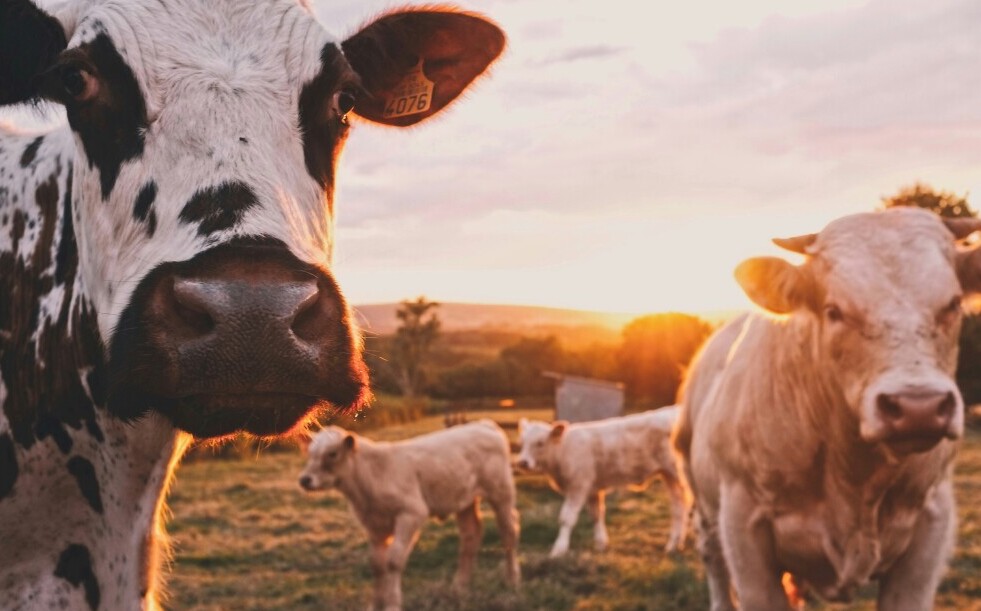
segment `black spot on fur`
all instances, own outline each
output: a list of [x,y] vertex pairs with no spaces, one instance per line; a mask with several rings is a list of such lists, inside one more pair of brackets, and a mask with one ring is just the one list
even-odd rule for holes
[[54,572],[55,576],[66,580],[74,587],[82,585],[84,589],[86,602],[93,611],[98,609],[101,598],[99,585],[92,568],[91,555],[87,547],[79,544],[70,544],[61,554]]
[[199,223],[198,235],[207,236],[215,232],[231,228],[240,222],[246,211],[258,204],[258,200],[250,187],[242,183],[233,182],[198,190],[182,209],[179,218],[184,223]]
[[83,496],[97,513],[103,513],[103,507],[101,499],[100,490],[94,467],[90,461],[80,456],[75,456],[69,460],[67,466],[70,473],[75,477]]
[[0,436],[0,500],[9,495],[13,488],[18,475],[18,466],[14,450],[13,441],[9,434],[5,433]]
[[73,446],[73,440],[62,423],[51,414],[45,413],[38,416],[35,432],[37,439],[42,441],[50,436],[56,445],[63,454],[68,454],[71,450]]
[[0,106],[28,101],[39,96],[36,77],[52,66],[56,57],[66,46],[65,34],[59,22],[38,8],[34,3],[27,0],[6,0],[0,4],[0,77]]
[[95,167],[99,169],[102,198],[107,198],[115,183],[122,164],[143,154],[144,146],[144,131],[148,124],[145,103],[137,81],[132,71],[122,58],[109,37],[102,32],[89,43],[79,46],[80,51],[86,54],[99,71],[100,85],[105,89],[95,100],[79,105],[70,100],[64,101],[70,126],[79,134],[90,167]]
[[[74,442],[68,428],[79,430],[83,427],[98,441],[103,437],[96,420],[95,408],[82,383],[80,370],[104,375],[104,361],[94,313],[84,301],[73,300],[73,289],[77,266],[77,251],[73,229],[70,196],[59,193],[57,176],[53,175],[35,185],[34,196],[39,218],[36,247],[25,258],[17,254],[27,223],[21,210],[14,210],[8,230],[13,249],[0,253],[0,338],[0,375],[7,390],[2,409],[10,424],[10,434],[14,442],[24,447],[30,447],[39,439],[52,438],[62,452],[69,452]],[[56,280],[65,287],[61,310],[55,318],[40,318],[40,300],[53,289]]]
[[25,149],[20,160],[20,165],[25,168],[31,164],[36,157],[37,152],[44,139],[44,136],[39,136],[30,143]]
[[72,182],[72,170],[69,166],[62,203],[62,230],[56,257],[55,278],[57,284],[64,284],[67,278],[74,278],[78,262],[77,245],[73,227],[73,218],[71,206]]
[[340,150],[347,132],[346,126],[331,111],[333,93],[341,86],[343,78],[350,78],[351,70],[338,47],[332,43],[326,43],[321,52],[322,70],[303,87],[299,100],[299,118],[302,132],[305,164],[309,174],[330,193],[333,189],[336,155]]
[[133,212],[134,218],[147,223],[147,232],[150,237],[154,236],[156,225],[156,216],[152,207],[156,196],[156,186],[154,182],[150,181],[143,186],[136,199]]

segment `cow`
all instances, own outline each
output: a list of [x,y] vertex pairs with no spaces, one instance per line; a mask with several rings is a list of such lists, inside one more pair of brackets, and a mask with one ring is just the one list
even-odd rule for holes
[[975,220],[942,222],[936,214],[917,208],[896,208],[838,218],[817,233],[774,241],[805,258],[798,266],[778,257],[751,257],[736,268],[735,277],[749,298],[764,310],[735,318],[711,337],[692,364],[681,393],[682,412],[672,438],[695,502],[699,536],[714,611],[733,608],[779,610],[798,606],[801,591],[810,591],[830,601],[849,601],[858,586],[878,581],[878,609],[929,610],[954,543],[955,505],[951,478],[952,462],[964,425],[963,401],[954,380],[964,297],[981,289],[981,251],[955,242],[980,226]]
[[219,438],[241,431],[261,436],[286,434],[323,410],[357,410],[368,398],[367,376],[347,305],[331,273],[335,164],[352,125],[359,120],[391,127],[407,127],[436,114],[462,93],[498,56],[506,42],[499,28],[484,18],[446,7],[422,7],[383,14],[344,40],[332,38],[303,3],[292,0],[83,0],[53,3],[47,12],[26,0],[5,0],[0,6],[0,106],[30,103],[64,106],[68,123],[40,134],[0,130],[0,609],[158,609],[159,569],[164,551],[163,502],[172,471],[190,437]]
[[677,416],[677,406],[670,406],[646,412],[592,422],[570,424],[562,420],[553,423],[524,419],[519,420],[520,453],[517,465],[520,469],[543,472],[548,478],[550,486],[565,497],[559,515],[560,530],[550,553],[551,557],[563,556],[569,549],[570,537],[583,505],[587,505],[594,522],[594,547],[599,551],[605,550],[609,542],[606,526],[605,496],[610,489],[628,487],[637,490],[644,489],[657,475],[663,479],[670,497],[672,524],[665,551],[675,551],[683,547],[687,529],[688,511],[684,492],[670,444],[670,435]]
[[455,514],[460,534],[459,562],[453,585],[462,590],[470,580],[482,535],[480,500],[485,499],[492,507],[506,556],[506,578],[515,588],[520,583],[520,571],[517,553],[520,526],[510,459],[510,445],[504,432],[491,420],[484,419],[398,442],[377,442],[335,426],[323,428],[309,442],[307,463],[298,481],[305,491],[337,489],[344,495],[367,534],[371,548],[371,563],[374,579],[373,609],[388,611],[402,608],[401,576],[422,527],[431,516],[442,520]]

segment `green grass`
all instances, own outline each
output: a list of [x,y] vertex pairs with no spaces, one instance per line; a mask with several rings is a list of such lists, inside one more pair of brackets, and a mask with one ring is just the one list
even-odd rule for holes
[[[169,501],[173,516],[169,525],[175,552],[168,581],[167,609],[220,610],[363,610],[370,599],[371,577],[364,534],[339,493],[305,495],[295,483],[304,458],[298,453],[261,453],[238,460],[200,460],[181,466]],[[456,566],[457,536],[454,521],[428,523],[404,573],[403,587],[406,610],[611,610],[682,610],[707,608],[708,600],[701,563],[692,549],[670,556],[663,551],[670,523],[667,499],[659,482],[642,493],[620,492],[608,498],[609,551],[593,553],[591,526],[585,511],[573,535],[571,553],[559,560],[546,557],[557,532],[557,516],[561,499],[539,476],[518,477],[523,587],[519,593],[508,590],[503,578],[503,552],[490,509],[484,508],[485,533],[471,590],[466,594],[455,593],[449,585]],[[961,452],[956,473],[960,518],[957,552],[938,595],[936,609],[981,611],[981,434],[971,432]],[[413,435],[442,426],[441,416],[373,432],[372,437],[392,439]],[[874,609],[874,589],[868,589],[860,600],[846,607],[811,604],[808,609]]]

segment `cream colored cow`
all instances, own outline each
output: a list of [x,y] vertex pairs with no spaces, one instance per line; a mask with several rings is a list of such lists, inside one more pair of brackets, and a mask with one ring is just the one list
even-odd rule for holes
[[737,267],[736,278],[751,299],[773,314],[754,314],[735,320],[711,338],[691,368],[682,397],[682,412],[674,438],[693,492],[714,611],[740,607],[767,611],[791,608],[781,578],[789,572],[792,586],[805,587],[832,601],[847,601],[858,586],[876,580],[880,610],[929,610],[954,542],[955,512],[950,468],[964,424],[962,398],[954,382],[963,295],[979,288],[979,250],[956,245],[954,240],[978,227],[976,220],[944,224],[936,215],[919,209],[903,208],[840,218],[819,233],[775,242],[806,257],[800,266],[772,257],[749,259]]
[[570,424],[564,421],[550,423],[520,419],[519,430],[522,446],[518,464],[520,468],[545,472],[553,489],[566,496],[559,515],[560,529],[550,555],[556,557],[568,551],[571,534],[583,505],[587,504],[594,521],[594,543],[597,550],[604,550],[609,543],[605,522],[605,495],[608,490],[623,487],[644,488],[657,474],[663,478],[671,499],[672,527],[667,546],[668,552],[682,547],[687,527],[687,512],[685,507],[684,494],[670,446],[670,433],[677,415],[677,407],[671,406],[643,413],[593,422]]
[[516,587],[521,579],[517,553],[519,526],[508,441],[502,430],[490,420],[481,420],[399,442],[376,442],[334,426],[324,428],[313,437],[308,448],[309,459],[300,477],[300,486],[309,491],[336,488],[347,498],[355,514],[367,532],[371,547],[371,563],[375,577],[373,609],[401,609],[401,575],[422,526],[431,517],[442,519],[456,514],[460,535],[459,564],[454,582],[457,587],[465,587],[471,576],[482,534],[479,506],[481,497],[492,506],[506,555],[506,577]]

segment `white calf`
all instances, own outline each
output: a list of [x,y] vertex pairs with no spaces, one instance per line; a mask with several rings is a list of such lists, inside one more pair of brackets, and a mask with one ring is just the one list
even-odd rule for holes
[[683,491],[670,446],[670,434],[677,415],[677,408],[673,406],[643,413],[589,423],[575,424],[559,421],[553,424],[523,419],[518,423],[522,447],[518,464],[519,468],[544,471],[555,490],[566,496],[560,512],[560,530],[551,552],[552,557],[564,554],[568,549],[571,532],[585,503],[595,521],[594,532],[595,547],[603,551],[609,543],[605,523],[605,494],[609,489],[623,487],[643,490],[657,474],[663,478],[671,498],[672,526],[666,549],[670,551],[682,548],[687,528],[687,514]]
[[520,581],[520,571],[517,556],[519,525],[508,443],[503,431],[490,420],[482,420],[399,442],[375,442],[333,426],[321,430],[310,442],[308,462],[300,477],[300,485],[307,490],[337,488],[349,501],[357,517],[366,530],[372,547],[371,562],[375,577],[373,609],[401,609],[401,575],[422,526],[430,516],[443,519],[455,513],[460,533],[459,565],[454,581],[457,587],[466,586],[471,576],[482,534],[479,501],[484,497],[493,508],[507,558],[507,579],[516,587]]

